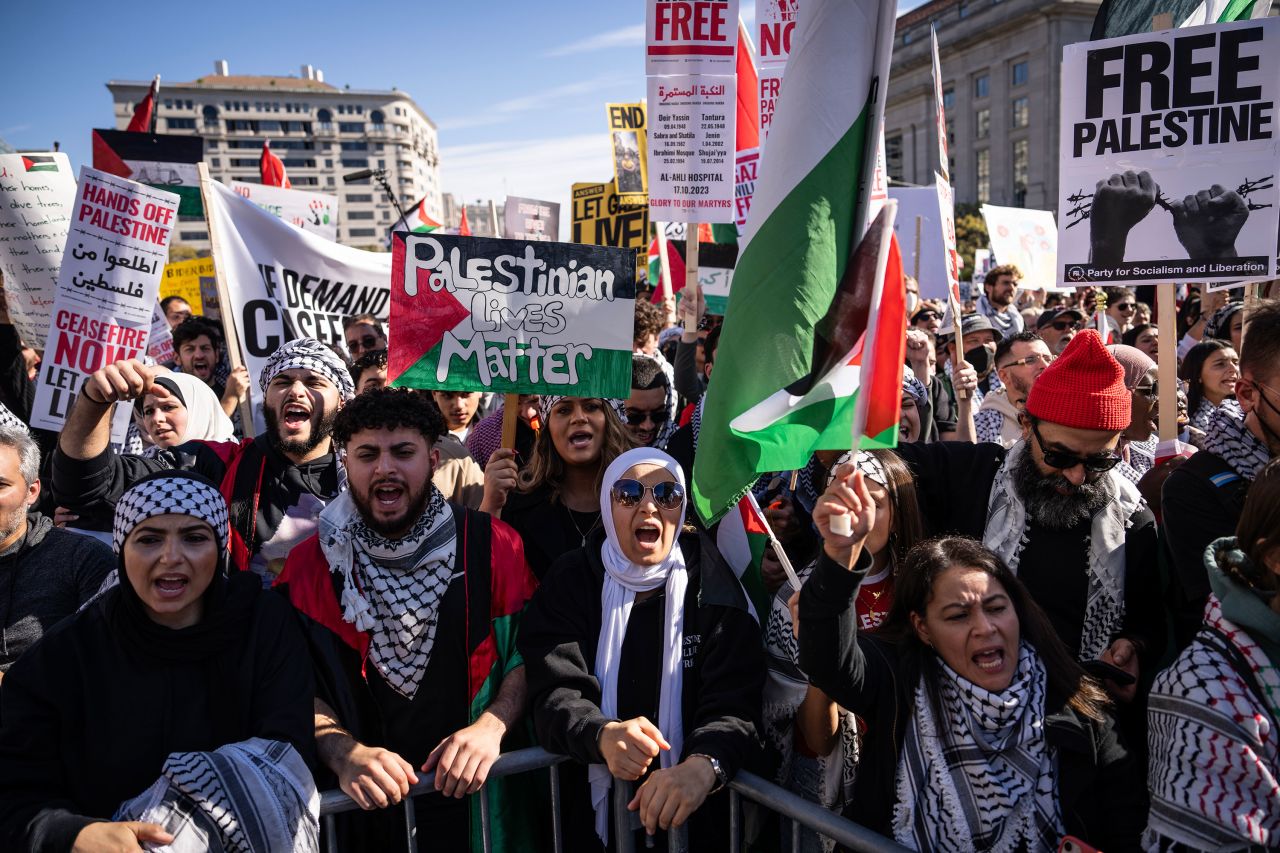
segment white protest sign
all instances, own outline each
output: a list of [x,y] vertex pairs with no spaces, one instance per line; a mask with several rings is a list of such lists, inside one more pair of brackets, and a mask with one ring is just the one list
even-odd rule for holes
[[756,0],[756,16],[758,39],[758,81],[760,148],[764,148],[776,108],[786,64],[790,54],[792,37],[801,0]]
[[947,276],[942,213],[940,209],[939,193],[934,187],[893,187],[888,190],[888,197],[898,201],[898,212],[893,224],[901,253],[904,272],[917,278],[921,298],[946,300],[947,296]]
[[510,239],[552,241],[558,240],[558,230],[560,211],[560,203],[519,197],[508,195],[504,207],[504,237]]
[[36,350],[43,350],[51,319],[51,312],[77,184],[66,154],[49,152],[41,154],[0,154],[0,281],[10,318],[22,340]]
[[649,204],[652,218],[667,221],[702,222],[736,222],[735,159],[736,82],[734,77],[676,76],[648,77],[649,141]]
[[[1280,20],[1265,19],[1134,35],[1066,46],[1062,68],[1058,279],[1074,285],[1171,281],[1255,280],[1274,277],[1280,194],[1275,179],[1280,160],[1274,104],[1280,92]],[[1001,263],[1005,255],[992,243]]]
[[991,254],[998,265],[1012,264],[1018,267],[1022,277],[1019,286],[1025,289],[1063,290],[1058,278],[1058,232],[1052,212],[1017,208],[983,205],[982,214],[987,226]]
[[147,349],[147,354],[159,364],[170,364],[176,361],[176,355],[173,344],[172,332],[165,315],[157,302],[154,309]]
[[735,72],[738,12],[738,0],[646,0],[646,75],[692,74],[733,76]]
[[940,209],[943,253],[946,270],[947,286],[958,295],[959,279],[961,261],[958,255],[954,216],[954,190],[941,173],[935,173],[935,185]]
[[284,221],[301,229],[312,232],[327,239],[336,241],[338,232],[338,200],[336,196],[300,190],[233,181],[229,184],[233,191]]
[[745,233],[745,226],[754,194],[755,183],[758,176],[760,153],[759,147],[737,151],[735,157],[735,219],[740,237]]
[[[145,351],[180,200],[180,196],[85,167],[82,171],[53,305],[53,320],[39,373],[31,423],[32,427],[60,431],[84,378],[108,364],[125,359],[140,358]],[[130,406],[119,406],[113,419],[112,440],[122,443],[131,413]]]
[[938,140],[939,152],[939,171],[941,178],[940,184],[949,183],[949,162],[947,128],[945,116],[944,99],[938,42],[936,28],[931,26],[930,30],[932,61],[932,71],[934,94],[935,124],[935,130]]

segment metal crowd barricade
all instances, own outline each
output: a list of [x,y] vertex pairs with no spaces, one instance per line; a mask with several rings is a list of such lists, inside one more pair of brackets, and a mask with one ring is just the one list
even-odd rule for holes
[[[791,823],[791,852],[798,853],[802,828],[807,828],[858,853],[907,853],[907,849],[818,805],[748,772],[741,771],[729,785],[730,835],[730,853],[741,852],[742,800],[746,799],[789,819]],[[569,758],[535,747],[502,754],[495,762],[489,773],[490,780],[545,768],[549,770],[554,853],[564,853],[564,844],[561,823],[559,765]],[[636,853],[634,841],[635,815],[625,809],[633,794],[633,784],[615,781],[612,791],[613,800],[615,848],[618,853]],[[321,793],[320,813],[326,853],[338,853],[336,814],[357,810],[359,806],[340,789]],[[434,774],[423,777],[413,786],[404,802],[405,837],[408,851],[418,851],[413,800],[416,796],[434,793]],[[479,792],[484,853],[492,853],[489,803],[486,785]],[[668,832],[668,850],[672,853],[688,853],[687,829],[682,827]]]

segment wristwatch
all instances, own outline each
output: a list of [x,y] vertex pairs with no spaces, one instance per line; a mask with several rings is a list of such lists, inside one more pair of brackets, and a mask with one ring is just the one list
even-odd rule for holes
[[707,794],[714,794],[723,788],[728,784],[729,780],[719,761],[715,758],[709,755],[701,753],[696,753],[689,756],[690,759],[696,757],[706,759],[710,764],[717,781],[716,786],[711,789]]

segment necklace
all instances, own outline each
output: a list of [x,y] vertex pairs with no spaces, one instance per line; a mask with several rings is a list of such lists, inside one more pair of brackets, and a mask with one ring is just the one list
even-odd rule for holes
[[[571,521],[581,538],[581,546],[585,547],[587,538],[590,534],[601,521],[601,515],[599,511],[594,513],[595,517],[592,523],[584,532],[578,523],[576,517],[577,513],[566,505],[565,507]],[[592,515],[593,513],[581,513],[584,515]]]

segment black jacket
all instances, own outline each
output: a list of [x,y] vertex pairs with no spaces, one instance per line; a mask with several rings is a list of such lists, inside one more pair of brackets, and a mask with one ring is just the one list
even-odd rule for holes
[[[765,667],[759,628],[749,612],[745,592],[706,534],[684,533],[679,539],[689,576],[685,602],[682,714],[684,738],[683,755],[706,754],[716,758],[731,778],[757,750]],[[607,720],[601,710],[601,687],[593,672],[602,619],[601,600],[604,570],[600,555],[603,530],[589,538],[588,545],[563,556],[554,566],[532,598],[523,620],[518,645],[525,662],[531,711],[541,745],[583,764],[603,762],[596,741]],[[585,771],[569,767],[564,774],[567,838],[585,838],[584,844],[596,843],[590,824]],[[717,835],[723,835],[723,825],[716,824]],[[570,843],[565,849],[581,849]]]
[[[896,801],[895,778],[904,738],[911,721],[917,679],[905,672],[901,646],[875,635],[858,633],[855,606],[856,592],[871,565],[870,555],[864,550],[854,571],[846,571],[823,554],[802,590],[800,600],[799,664],[814,685],[867,722],[867,735],[863,740],[854,793],[845,814],[847,818],[883,834],[891,835],[892,811]],[[1100,723],[1080,715],[1051,690],[1047,696],[1046,739],[1057,752],[1059,800],[1066,832],[1107,853],[1140,849],[1139,840],[1146,823],[1147,805],[1144,773],[1118,738],[1111,720]]]

